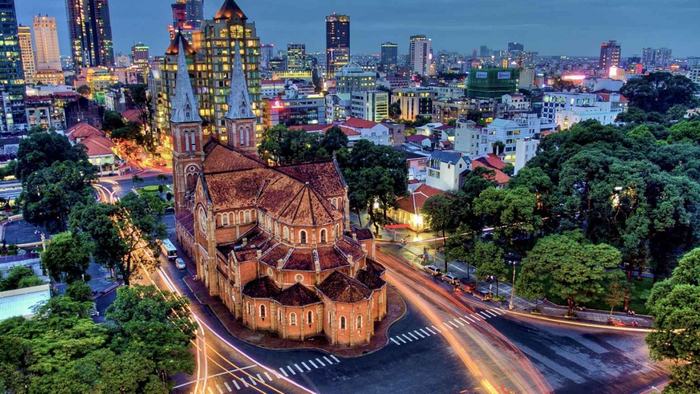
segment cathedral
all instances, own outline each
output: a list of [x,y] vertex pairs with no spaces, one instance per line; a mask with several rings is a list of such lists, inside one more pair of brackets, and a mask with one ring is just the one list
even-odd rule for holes
[[177,74],[170,121],[173,149],[173,169],[177,240],[196,265],[197,276],[205,285],[211,295],[219,297],[239,322],[253,330],[268,331],[279,337],[297,340],[323,336],[333,345],[354,346],[368,343],[374,334],[375,323],[383,319],[387,312],[387,286],[384,280],[384,267],[374,261],[374,238],[369,230],[351,228],[349,218],[348,188],[335,161],[309,163],[289,166],[271,166],[259,159],[256,152],[256,122],[241,59],[241,50],[236,43],[225,121],[226,138],[204,137],[198,105],[187,70],[185,51],[180,40]]

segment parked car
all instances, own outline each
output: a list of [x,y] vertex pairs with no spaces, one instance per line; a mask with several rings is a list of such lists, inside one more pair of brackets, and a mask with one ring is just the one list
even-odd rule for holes
[[439,269],[433,265],[428,265],[423,267],[424,271],[435,277],[441,276],[442,275]]
[[470,279],[464,278],[460,278],[461,289],[464,291],[471,294],[476,290],[476,283],[469,280]]
[[479,290],[475,289],[472,293],[475,297],[483,301],[487,301],[492,299],[492,294],[490,293],[485,293]]
[[186,269],[186,265],[183,259],[179,257],[175,259],[175,265],[178,270],[184,270]]
[[447,283],[454,286],[459,286],[460,284],[460,282],[458,278],[452,274],[448,273],[441,277],[442,280]]

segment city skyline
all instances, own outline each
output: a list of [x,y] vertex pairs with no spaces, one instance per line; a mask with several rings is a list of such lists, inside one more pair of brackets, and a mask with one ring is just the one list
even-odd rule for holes
[[[333,12],[348,14],[352,20],[352,54],[378,54],[381,42],[390,41],[399,43],[399,54],[407,54],[409,35],[424,34],[432,39],[435,51],[446,50],[468,54],[483,44],[496,49],[505,48],[508,41],[524,42],[525,49],[547,55],[596,56],[600,43],[613,38],[622,44],[622,57],[640,55],[644,47],[669,47],[675,56],[684,57],[700,54],[700,44],[685,38],[697,33],[694,22],[700,17],[700,6],[689,0],[673,0],[662,5],[646,0],[641,2],[624,1],[611,5],[599,0],[553,2],[546,0],[535,7],[522,1],[514,1],[506,7],[496,8],[484,0],[477,0],[464,7],[459,0],[436,0],[427,16],[422,2],[416,0],[403,0],[398,4],[369,4],[369,0],[358,0],[351,5],[336,1],[309,0],[294,6],[295,12],[291,13],[287,2],[272,0],[263,4],[245,0],[239,0],[240,5],[256,25],[263,43],[273,42],[278,49],[284,49],[288,42],[306,43],[308,53],[325,51],[325,16]],[[150,46],[154,55],[162,54],[169,43],[166,26],[171,23],[170,0],[144,3],[133,0],[110,1],[115,52],[127,54],[134,43],[141,41]],[[34,16],[39,13],[57,17],[62,56],[69,54],[65,3],[60,1],[25,0],[17,4],[19,23],[30,25]],[[210,0],[205,3],[205,18],[212,17],[222,1]],[[303,21],[295,22],[292,30],[288,22],[290,15],[305,15]],[[620,15],[625,15],[625,26],[616,26]],[[398,16],[393,20],[387,16],[401,11],[400,23]],[[140,6],[144,12],[132,12]],[[648,29],[652,22],[656,29]]]

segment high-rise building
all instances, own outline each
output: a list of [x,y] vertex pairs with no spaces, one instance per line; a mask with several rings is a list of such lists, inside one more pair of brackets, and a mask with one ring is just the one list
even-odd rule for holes
[[195,28],[200,28],[202,23],[204,19],[204,0],[185,0],[186,8],[186,13],[188,22]]
[[18,27],[14,0],[0,0],[0,35],[2,39],[0,43],[0,85],[0,131],[12,131],[18,126],[25,123],[25,109],[24,105],[25,83],[18,37]]
[[297,43],[289,43],[287,46],[287,71],[293,72],[298,71],[303,71],[306,67],[306,53],[305,44]]
[[486,57],[490,57],[492,53],[492,51],[485,45],[481,45],[479,51],[479,57],[485,58]]
[[75,68],[103,66],[112,66],[114,62],[112,35],[108,0],[66,0],[69,32]]
[[621,58],[621,45],[614,40],[603,42],[601,45],[600,49],[599,68],[607,74],[608,70],[612,67],[619,67]]
[[36,65],[38,70],[45,70],[62,71],[60,55],[60,50],[55,17],[38,15],[33,20],[34,45],[36,53]]
[[641,63],[646,67],[654,66],[654,64],[655,52],[653,48],[643,48],[642,53],[641,59]]
[[337,15],[335,13],[326,17],[326,71],[328,77],[333,77],[337,71],[349,63],[350,59],[350,20],[349,16],[343,15]]
[[355,92],[351,94],[351,116],[362,119],[376,122],[380,122],[389,118],[389,92],[373,90],[374,91],[367,91]]
[[424,35],[415,35],[410,37],[409,51],[410,59],[410,68],[413,73],[424,76],[429,75],[432,62],[432,41]]
[[386,42],[381,45],[381,57],[380,64],[385,72],[396,68],[398,64],[398,44],[390,42]]
[[516,42],[509,42],[508,45],[508,52],[511,53],[523,52],[524,50],[524,44]]
[[148,64],[149,58],[149,53],[150,47],[142,43],[137,43],[131,47],[131,54],[132,60],[131,58],[133,64]]
[[274,44],[262,44],[260,50],[260,65],[261,69],[266,70],[270,70],[270,60],[274,58],[274,51],[275,47]]
[[672,50],[668,48],[660,48],[656,49],[652,48],[643,48],[641,61],[644,66],[648,68],[661,67],[667,67],[671,62],[672,54]]
[[[199,50],[190,44],[181,32],[177,32],[166,53],[162,73],[164,88],[164,97],[158,99],[167,106],[164,116],[159,117],[166,119],[170,112],[169,104],[175,89],[175,80],[177,69],[179,47],[181,43],[188,58],[189,69],[198,99],[200,116],[208,123],[207,131],[218,135],[222,141],[226,139],[225,116],[229,109],[227,99],[230,89],[231,73],[237,48],[239,48],[242,63],[254,115],[260,120],[262,115],[260,88],[260,74],[259,65],[260,44],[254,22],[249,22],[246,15],[234,0],[224,0],[223,4],[212,19],[203,20]],[[164,129],[169,126],[160,123],[157,127]],[[262,130],[259,125],[257,131],[259,134]]]
[[365,71],[362,67],[355,63],[350,63],[337,72],[335,76],[336,80],[336,88],[338,93],[351,93],[372,90],[376,89],[376,72]]
[[28,83],[33,83],[36,73],[36,66],[34,56],[34,52],[32,44],[32,39],[31,30],[29,26],[18,25],[18,35],[20,52],[25,80]]

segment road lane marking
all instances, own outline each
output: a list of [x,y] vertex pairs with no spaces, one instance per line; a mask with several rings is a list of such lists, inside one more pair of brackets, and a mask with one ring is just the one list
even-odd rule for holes
[[423,329],[422,328],[417,331],[419,331],[423,333],[424,334],[429,337],[430,335],[431,337],[431,334]]
[[312,371],[310,367],[304,362],[301,362],[301,363],[309,372]]
[[331,366],[333,363],[330,359],[325,356],[322,356],[324,360],[326,360]]
[[489,310],[485,310],[484,313],[491,315],[493,317],[497,317],[498,315],[493,312]]
[[488,316],[490,315],[483,313],[485,312],[480,311],[480,312],[477,313],[485,319],[487,319],[491,317],[492,316]]
[[407,342],[399,336],[396,336],[396,338],[402,342],[404,344],[408,343]]
[[299,365],[295,363],[294,365],[298,370],[300,373],[304,373],[304,370],[299,367]]
[[413,342],[413,340],[407,336],[405,335],[407,334],[401,334],[402,338],[403,337],[410,342]]
[[226,388],[229,391],[227,392],[232,392],[232,390],[228,383],[226,382],[224,382],[224,384]]
[[431,325],[431,329],[432,328],[439,333],[441,333],[440,329],[439,329],[433,325]]
[[447,322],[452,325],[456,328],[459,328],[459,326],[453,322],[451,321]]
[[456,318],[453,321],[457,323],[461,326],[464,327],[465,325],[465,324]]
[[255,380],[252,376],[249,376],[249,379],[254,386],[257,386],[257,382]]
[[234,380],[232,380],[232,382],[238,391],[239,390],[241,389],[237,382]]
[[426,326],[426,330],[430,331],[432,334],[437,335],[437,332],[432,330],[431,328],[427,327]]
[[292,374],[295,375],[296,375],[296,372],[290,367],[292,366],[287,366],[287,367]]
[[413,333],[414,333],[422,338],[424,338],[426,337],[419,332],[420,331],[414,330],[413,329]]
[[216,384],[216,387],[218,391],[220,394],[224,394],[224,393],[220,385],[218,384]]
[[266,377],[267,377],[269,381],[273,381],[273,379],[267,372],[263,372]]
[[240,378],[242,383],[243,383],[245,388],[251,387],[250,386],[245,379],[241,378]]
[[336,356],[332,355],[329,356],[338,363],[340,363],[340,361]]
[[415,340],[419,340],[421,338],[419,338],[411,333],[412,332],[408,332],[407,335],[408,335],[415,339]]
[[390,338],[390,342],[391,341],[397,345],[400,346],[400,343],[395,340],[394,338]]
[[314,359],[323,367],[325,367],[325,364],[318,358]]
[[283,367],[279,368],[279,369],[285,377],[288,377],[288,375],[285,370],[284,367]]
[[478,321],[479,320],[473,319],[468,315],[463,316],[471,322],[474,323]]
[[457,318],[460,320],[458,321],[461,321],[467,324],[468,325],[470,325],[470,322],[461,317]]
[[312,361],[314,360],[308,360],[311,365],[315,368],[318,369],[319,367]]

